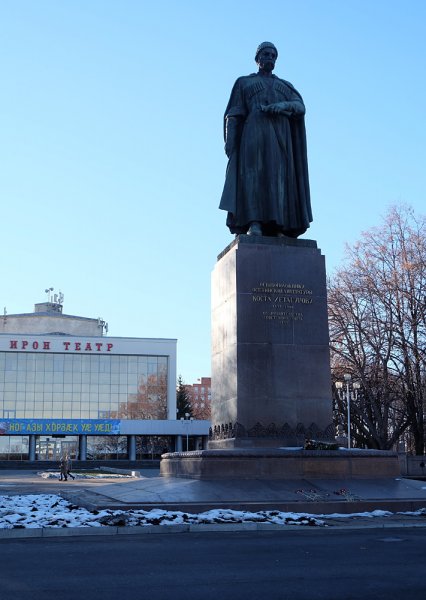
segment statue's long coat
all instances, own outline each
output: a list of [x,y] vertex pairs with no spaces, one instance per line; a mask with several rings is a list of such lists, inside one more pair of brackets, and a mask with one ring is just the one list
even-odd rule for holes
[[233,117],[237,119],[239,132],[237,142],[229,160],[220,208],[228,212],[227,224],[232,233],[247,233],[250,222],[258,221],[271,230],[295,237],[305,232],[312,220],[308,173],[305,126],[303,114],[294,115],[268,114],[262,111],[260,106],[280,102],[296,102],[303,105],[301,96],[290,83],[273,76],[269,83],[260,75],[255,74],[238,78],[233,88],[225,114],[225,119]]

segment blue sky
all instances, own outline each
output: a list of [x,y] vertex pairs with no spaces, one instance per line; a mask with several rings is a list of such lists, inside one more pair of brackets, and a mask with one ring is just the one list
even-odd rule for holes
[[233,239],[218,208],[226,165],[222,136],[222,116],[235,78],[255,71],[254,55],[257,44],[268,39],[280,50],[275,73],[293,83],[303,96],[307,109],[308,156],[314,222],[304,237],[317,240],[331,274],[343,259],[345,243],[357,241],[362,231],[378,224],[390,204],[405,202],[424,213],[426,155],[425,2],[421,0],[283,0],[267,5],[252,1],[167,0],[156,3],[139,0],[0,0],[1,136],[0,155],[1,243],[0,303],[9,313],[32,312],[34,303],[46,300],[45,288],[52,287],[65,294],[64,313],[105,318],[112,336],[178,338],[178,372],[188,384],[210,374],[210,276],[218,255]]

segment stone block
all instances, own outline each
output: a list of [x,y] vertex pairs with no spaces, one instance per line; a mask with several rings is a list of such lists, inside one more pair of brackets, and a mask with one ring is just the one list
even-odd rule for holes
[[171,453],[163,455],[160,467],[162,476],[212,480],[233,480],[249,479],[266,480],[337,479],[341,480],[360,479],[374,479],[396,477],[400,474],[398,456],[396,452],[365,450],[308,451],[300,449],[254,448],[250,449],[235,448],[231,449],[207,450],[182,453]]
[[215,430],[213,447],[269,446],[268,440],[275,440],[275,445],[303,443],[305,437],[332,438],[332,412],[325,262],[314,241],[245,236],[239,236],[220,256],[212,276],[212,425]]

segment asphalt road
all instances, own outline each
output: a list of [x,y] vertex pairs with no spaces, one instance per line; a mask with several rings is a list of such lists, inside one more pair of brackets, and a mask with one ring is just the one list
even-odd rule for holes
[[227,600],[354,600],[424,600],[426,596],[426,530],[412,528],[382,529],[339,530],[307,529],[295,531],[263,532],[130,535],[125,536],[11,540],[0,541],[0,598],[18,600],[72,599],[101,600]]

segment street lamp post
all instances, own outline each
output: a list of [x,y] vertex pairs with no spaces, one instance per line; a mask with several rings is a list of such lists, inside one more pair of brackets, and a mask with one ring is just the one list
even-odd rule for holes
[[181,421],[186,424],[186,450],[188,453],[189,449],[189,428],[191,421],[192,423],[193,418],[189,413],[185,413],[185,418],[181,417]]
[[351,401],[357,399],[358,390],[360,389],[360,382],[352,382],[352,378],[350,374],[343,374],[344,382],[339,381],[335,382],[336,389],[338,390],[339,395],[342,394],[342,396],[346,398],[347,408],[347,432],[348,448],[351,448],[352,445],[351,440]]

